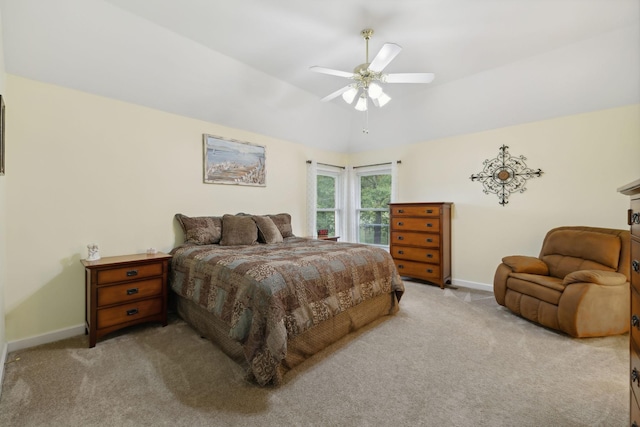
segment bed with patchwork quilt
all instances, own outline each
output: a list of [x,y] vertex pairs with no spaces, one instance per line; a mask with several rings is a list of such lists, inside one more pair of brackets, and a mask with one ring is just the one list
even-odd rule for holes
[[[238,215],[225,215],[220,221],[208,219],[207,231],[198,230],[199,236],[195,239],[189,222],[192,218],[177,216],[185,232],[186,242],[174,249],[170,274],[170,287],[175,294],[178,314],[203,335],[215,342],[226,353],[246,368],[248,378],[260,385],[280,385],[285,372],[343,337],[380,318],[396,313],[404,287],[390,254],[383,249],[366,245],[295,237],[287,227],[291,217],[245,216],[240,221]],[[249,228],[250,239],[237,239],[237,222],[244,222],[239,234]],[[232,244],[223,244],[225,232],[234,233]],[[211,238],[211,230],[218,223],[220,239]],[[281,237],[270,238],[269,230],[275,235],[276,228]],[[264,221],[269,229],[257,225]],[[248,221],[255,223],[255,242],[253,227]]]

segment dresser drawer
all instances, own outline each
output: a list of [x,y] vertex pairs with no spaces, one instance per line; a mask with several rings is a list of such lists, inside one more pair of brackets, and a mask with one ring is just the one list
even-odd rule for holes
[[154,279],[130,282],[117,285],[99,287],[97,290],[97,304],[99,307],[136,300],[137,299],[144,298],[161,294],[163,287],[163,281],[162,276]]
[[630,216],[631,233],[632,235],[640,237],[640,198],[631,199],[631,218]]
[[631,241],[631,263],[630,276],[632,287],[633,287],[640,292],[640,242],[632,238]]
[[159,298],[149,299],[105,309],[98,310],[97,315],[97,328],[99,329],[139,319],[161,313],[163,304],[163,300],[160,296]]
[[406,276],[424,279],[427,280],[432,279],[436,279],[440,277],[440,268],[438,265],[411,261],[399,260],[394,260],[398,273],[402,276]]
[[392,245],[390,250],[392,257],[398,259],[419,261],[424,262],[440,263],[440,255],[438,249],[432,249],[413,247],[398,246]]
[[163,267],[162,263],[146,263],[148,264],[131,265],[125,267],[101,270],[97,271],[97,284],[99,285],[118,282],[147,277],[160,276],[163,274]]
[[411,232],[391,232],[391,244],[404,245],[409,245],[432,248],[438,248],[440,245],[440,238],[438,234],[415,233]]
[[631,395],[631,401],[632,405],[640,406],[640,402],[637,400],[640,395],[640,353],[637,347],[637,342],[631,342],[630,349],[630,378],[631,380],[630,385],[633,392]]
[[436,216],[436,217],[440,215],[440,207],[436,205],[432,206],[426,205],[422,205],[420,206],[391,206],[390,211],[392,216]]
[[403,218],[394,218],[391,223],[392,230],[426,231],[427,232],[438,232],[440,227],[440,223],[439,218],[428,218],[406,217],[408,218],[401,217]]
[[[630,336],[631,340],[637,343],[640,343],[640,295],[637,290],[631,287],[631,317]],[[638,325],[634,325],[635,322]]]
[[629,424],[633,426],[634,424],[640,426],[640,409],[636,403],[635,405],[635,400],[633,396],[633,390],[631,393],[632,397],[631,398],[630,413],[630,417],[631,419]]

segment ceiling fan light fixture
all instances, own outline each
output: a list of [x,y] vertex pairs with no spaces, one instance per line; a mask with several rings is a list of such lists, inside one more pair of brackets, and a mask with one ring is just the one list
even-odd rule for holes
[[342,94],[343,99],[346,103],[351,104],[352,104],[358,92],[358,91],[357,87],[353,86],[352,85],[349,89]]
[[369,96],[373,99],[378,99],[383,93],[382,89],[380,85],[374,82],[370,82],[368,89],[368,92]]
[[355,109],[359,111],[366,111],[368,107],[368,101],[366,96],[367,95],[363,93],[358,100],[356,104]]
[[373,100],[375,106],[376,105],[378,107],[382,107],[388,103],[391,99],[388,95],[383,92],[381,92],[381,95],[377,98]]

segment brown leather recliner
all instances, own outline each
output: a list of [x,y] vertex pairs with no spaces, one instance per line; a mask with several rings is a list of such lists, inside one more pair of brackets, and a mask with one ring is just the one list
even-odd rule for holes
[[629,331],[630,313],[630,231],[591,227],[567,226],[551,229],[545,237],[539,257],[523,256],[506,256],[497,268],[494,279],[494,294],[497,302],[522,317],[550,328],[562,331],[574,337],[592,337],[622,334]]

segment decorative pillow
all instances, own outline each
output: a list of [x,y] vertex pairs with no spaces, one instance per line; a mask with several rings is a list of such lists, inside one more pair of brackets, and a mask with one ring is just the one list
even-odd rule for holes
[[294,237],[292,230],[291,223],[291,215],[287,213],[282,213],[274,215],[266,215],[272,219],[276,226],[279,230],[283,238]]
[[254,220],[257,226],[258,230],[258,241],[269,244],[272,243],[279,243],[283,242],[283,238],[280,231],[272,219],[267,216],[253,216],[253,220]]
[[258,233],[257,226],[252,216],[239,216],[226,214],[222,218],[222,237],[220,243],[223,246],[252,245],[257,243]]
[[185,243],[191,243],[199,245],[212,244],[219,243],[222,235],[222,218],[218,217],[195,217],[191,218],[179,213],[175,215],[175,216],[182,228],[185,236]]

